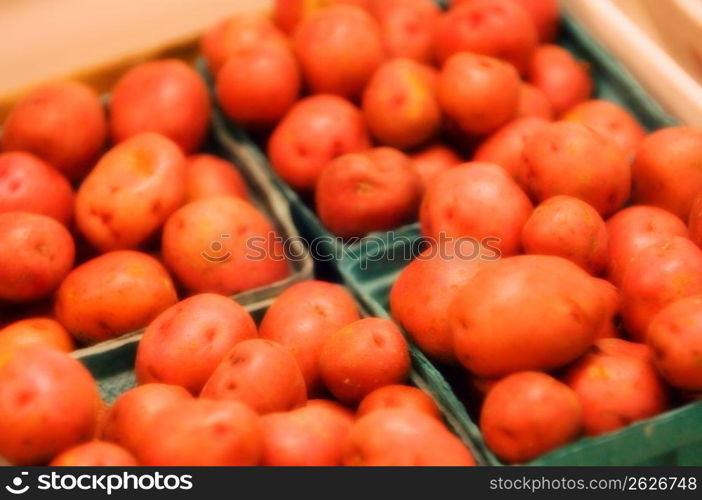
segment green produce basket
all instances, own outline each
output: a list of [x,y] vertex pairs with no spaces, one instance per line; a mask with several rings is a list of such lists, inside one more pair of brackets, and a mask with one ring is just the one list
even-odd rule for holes
[[[421,241],[418,224],[411,224],[386,233],[373,233],[351,244],[344,244],[329,233],[309,206],[283,181],[275,174],[263,152],[245,131],[228,121],[219,109],[215,111],[216,135],[220,142],[244,168],[268,173],[290,203],[293,219],[304,238],[313,243],[313,256],[333,262],[342,278],[374,315],[388,318],[388,294],[394,280],[416,253]],[[702,401],[687,405],[605,436],[583,439],[534,460],[531,465],[702,465]],[[565,15],[558,43],[589,64],[596,84],[596,97],[615,102],[629,110],[649,131],[677,124],[609,53],[597,43],[575,19]],[[479,452],[487,464],[503,465],[487,447],[474,420],[444,378],[425,357],[415,353],[415,365],[427,366],[424,378],[428,390],[439,400],[459,435],[471,437],[473,449]],[[450,377],[450,369],[441,370]]]
[[[125,338],[117,339],[75,352],[73,356],[82,362],[91,372],[98,383],[102,399],[111,404],[118,396],[137,385],[134,366],[138,344],[143,334],[138,334]],[[478,464],[487,464],[482,449],[475,447],[472,436],[477,430],[472,428],[470,433],[466,431],[465,423],[456,418],[455,406],[460,404],[435,368],[416,347],[410,346],[412,365],[410,379],[413,384],[432,397],[441,411],[448,426],[463,441],[473,454]],[[259,294],[260,300],[249,301],[244,307],[253,317],[258,325],[273,299],[264,292]],[[375,315],[359,302],[359,307],[364,316]]]
[[[599,466],[620,465],[702,465],[702,401],[691,403],[651,419],[636,423],[617,432],[598,437],[583,439],[534,460],[528,465],[595,465]],[[364,255],[353,267],[348,261],[344,273],[352,278],[352,286],[356,288],[367,307],[374,315],[388,317],[390,287],[406,264],[400,260],[384,259],[383,249],[373,254]],[[476,449],[480,449],[489,465],[498,465],[502,463],[487,448],[471,416],[463,404],[451,407],[457,420],[465,426],[465,432],[474,438]],[[440,371],[452,380],[455,369],[440,366]],[[407,249],[399,247],[408,243],[398,242],[392,250],[396,255],[404,253]]]
[[[258,209],[262,212],[273,225],[278,235],[291,243],[289,247],[290,253],[296,257],[289,261],[290,274],[286,278],[265,286],[235,294],[232,298],[243,305],[257,305],[265,301],[269,303],[277,296],[293,284],[313,278],[314,270],[314,262],[301,238],[293,221],[289,204],[270,178],[259,171],[245,170],[239,170],[246,182],[250,201]],[[236,161],[215,140],[211,140],[202,151],[232,161]],[[106,347],[119,344],[141,333],[143,329],[120,336],[115,344],[111,341],[100,343]],[[77,353],[92,351],[92,347],[78,349]]]

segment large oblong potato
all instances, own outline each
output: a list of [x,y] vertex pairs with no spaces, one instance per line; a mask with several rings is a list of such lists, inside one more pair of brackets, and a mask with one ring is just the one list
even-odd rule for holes
[[559,257],[535,255],[524,255],[503,259],[483,268],[457,292],[450,309],[449,316],[456,355],[460,363],[474,374],[483,377],[498,377],[525,370],[551,370],[559,368],[575,360],[589,348],[611,313],[609,301],[601,282],[570,261]]
[[186,188],[185,183],[186,174],[185,159],[177,145],[165,137],[154,133],[143,133],[135,136],[116,146],[105,154],[82,184],[76,196],[75,215],[78,228],[94,246],[103,251],[135,249],[161,227],[167,218],[184,200]]

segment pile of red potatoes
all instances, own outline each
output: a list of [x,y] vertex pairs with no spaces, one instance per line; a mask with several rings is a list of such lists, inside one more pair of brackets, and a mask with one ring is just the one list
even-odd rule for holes
[[[443,13],[431,0],[277,0],[273,18],[242,14],[222,21],[202,35],[200,48],[214,79],[216,100],[227,116],[265,142],[275,172],[310,202],[327,228],[344,239],[418,220],[430,247],[401,273],[390,293],[391,315],[417,345],[434,360],[464,369],[468,383],[481,398],[480,427],[489,448],[506,463],[526,462],[578,438],[611,432],[699,397],[702,383],[702,129],[676,126],[649,134],[626,109],[592,97],[593,83],[588,66],[554,43],[560,17],[555,0],[463,0]],[[272,222],[248,201],[247,187],[235,165],[202,152],[210,121],[210,96],[202,78],[183,62],[162,59],[133,67],[115,84],[106,109],[93,91],[76,81],[48,84],[20,100],[3,125],[0,149],[0,457],[17,464],[110,465],[474,465],[472,454],[446,427],[432,398],[406,384],[411,366],[407,342],[393,321],[362,317],[348,291],[336,285],[312,280],[286,290],[258,324],[229,296],[279,281],[289,274]],[[68,353],[78,345],[93,344],[145,327],[134,365],[139,385],[106,407],[89,372]],[[259,237],[273,250],[262,259],[249,259],[246,244]]]

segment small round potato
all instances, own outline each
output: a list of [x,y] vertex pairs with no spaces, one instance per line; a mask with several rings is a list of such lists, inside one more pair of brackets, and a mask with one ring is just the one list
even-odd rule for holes
[[205,83],[195,70],[182,61],[175,59],[165,59],[147,62],[136,66],[123,75],[113,88],[109,104],[110,130],[113,141],[117,143],[139,134],[147,132],[159,133],[170,139],[179,146],[185,154],[193,153],[202,145],[209,127],[210,103],[209,94]]
[[356,6],[344,5],[333,5],[318,11],[303,20],[293,34],[292,44],[308,86],[313,93],[329,93],[352,99],[358,98],[370,78],[383,61],[385,54],[380,27],[374,18],[366,11]]
[[72,181],[80,180],[92,167],[95,160],[102,150],[107,136],[107,122],[102,104],[95,91],[83,83],[68,81],[49,84],[39,88],[20,100],[10,113],[5,122],[2,137],[2,150],[7,152],[14,151],[22,151],[33,154],[47,162]]
[[22,212],[0,212],[0,299],[13,302],[28,302],[44,298],[53,292],[72,268],[75,256],[75,246],[72,238],[66,227],[50,217]]
[[289,411],[305,405],[306,399],[306,390],[304,378],[294,357],[287,348],[273,341],[262,339],[243,340],[234,346],[221,361],[207,381],[200,394],[203,398],[238,401],[247,405],[261,415],[274,412]]
[[135,331],[146,326],[160,313],[178,301],[176,291],[170,277],[162,265],[155,259],[149,255],[133,251],[115,251],[100,256],[77,267],[65,278],[56,295],[55,312],[58,319],[77,340],[89,343],[105,340]]
[[177,145],[165,137],[155,133],[145,133],[131,137],[109,151],[104,155],[79,188],[76,198],[76,222],[79,229],[94,246],[104,252],[114,250],[135,249],[152,237],[173,211],[182,204],[185,194],[185,159]]
[[38,344],[31,344],[0,352],[0,455],[15,465],[40,465],[46,463],[57,454],[77,444],[91,439],[96,426],[98,410],[101,404],[96,383],[86,368],[78,361],[54,348]]
[[550,102],[556,118],[561,116],[578,103],[585,101],[591,97],[594,85],[586,63],[578,61],[565,49],[556,45],[544,44],[535,50],[529,64],[529,83],[544,93]]
[[465,52],[461,52],[450,57],[443,66],[437,82],[437,96],[439,104],[446,115],[457,123],[464,132],[470,135],[484,135],[488,134],[515,118],[519,102],[521,81],[517,72],[510,64],[495,58]]
[[582,410],[575,392],[566,385],[544,373],[527,371],[515,373],[499,381],[488,393],[480,413],[480,429],[490,449],[504,461],[510,463],[523,463],[576,439],[582,430]]
[[230,196],[216,196],[195,201],[184,206],[171,215],[164,227],[162,238],[162,249],[164,262],[174,275],[188,290],[198,293],[211,292],[226,295],[231,295],[270,284],[283,279],[289,274],[289,268],[282,241],[276,235],[274,227],[254,206],[241,199]]
[[537,32],[532,20],[526,11],[510,0],[472,0],[454,7],[444,14],[437,23],[435,44],[438,63],[443,63],[455,53],[468,52],[502,59],[512,65],[521,73],[525,72],[532,54],[537,46]]
[[402,408],[389,408],[372,412],[358,419],[349,432],[343,452],[343,464],[347,466],[414,466],[476,466],[473,456],[463,442],[435,418],[418,411]]
[[7,212],[20,211],[50,216],[68,227],[73,215],[74,194],[71,186],[66,178],[48,164],[36,157],[27,153],[18,152],[0,154],[0,212]]
[[295,189],[310,194],[314,189],[320,173],[328,163],[338,156],[349,153],[361,152],[371,147],[371,143],[362,111],[350,102],[337,96],[325,95],[315,95],[301,100],[295,104],[273,132],[268,143],[268,153],[273,167],[278,175]]
[[183,386],[195,395],[199,394],[206,381],[231,348],[239,342],[257,337],[256,325],[247,311],[236,302],[224,296],[213,294],[199,294],[188,298],[162,312],[146,329],[137,351],[135,369],[139,383],[152,383],[157,382]]

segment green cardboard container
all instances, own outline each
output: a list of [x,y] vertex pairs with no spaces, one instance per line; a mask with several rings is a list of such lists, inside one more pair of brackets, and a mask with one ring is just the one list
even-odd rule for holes
[[[373,315],[388,317],[388,297],[390,288],[399,273],[410,261],[421,242],[418,224],[411,224],[386,233],[372,233],[352,244],[344,245],[326,230],[309,206],[284,182],[275,174],[264,154],[245,132],[230,122],[217,110],[215,118],[219,142],[246,168],[267,173],[291,205],[293,219],[301,234],[310,242],[315,242],[312,249],[316,258],[332,262],[343,279]],[[628,426],[618,432],[599,437],[582,439],[534,460],[530,465],[702,465],[702,401],[685,405],[654,418]],[[589,64],[596,83],[596,97],[615,102],[629,110],[649,131],[677,124],[615,59],[591,37],[575,19],[565,15],[558,43]],[[415,349],[414,359],[417,370],[424,373],[422,384],[441,404],[457,433],[472,440],[472,449],[477,451],[487,464],[503,465],[486,446],[475,421],[444,376],[451,378],[451,369],[440,367],[440,371]]]
[[[291,242],[289,251],[297,257],[289,262],[290,273],[286,278],[268,285],[236,294],[232,298],[243,305],[257,305],[264,301],[270,302],[287,288],[296,283],[311,279],[314,273],[314,263],[301,238],[293,221],[289,204],[268,176],[255,171],[240,171],[246,182],[249,194],[250,202],[260,210],[274,226],[277,234]],[[110,346],[119,345],[140,334],[144,330],[138,330],[121,336],[114,341],[101,342],[99,351],[109,358],[107,352]],[[227,151],[219,145],[217,141],[211,140],[203,152],[224,158],[233,161]],[[94,347],[79,348],[76,353],[94,352]]]
[[[91,372],[97,381],[102,399],[111,404],[118,396],[137,385],[134,366],[138,344],[143,334],[136,334],[129,337],[112,340],[73,353],[74,357],[82,362]],[[452,397],[451,389],[447,386],[437,390],[437,380],[441,380],[441,376],[421,352],[412,345],[410,351],[412,366],[410,382],[432,397],[441,411],[448,426],[466,445],[470,449],[479,465],[488,463],[481,448],[475,448],[475,441],[471,434],[478,431],[474,429],[470,433],[466,431],[465,423],[456,418],[454,405],[460,403]],[[260,294],[261,300],[241,304],[253,317],[258,325],[272,301],[268,294]],[[375,315],[359,302],[359,307],[365,317]]]

